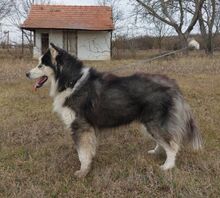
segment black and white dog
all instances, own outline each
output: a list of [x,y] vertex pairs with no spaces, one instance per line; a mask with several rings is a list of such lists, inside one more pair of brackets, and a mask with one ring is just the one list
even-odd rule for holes
[[167,158],[161,169],[166,170],[174,167],[176,155],[182,145],[186,143],[191,143],[194,149],[199,149],[201,146],[201,137],[193,118],[190,108],[184,99],[178,86],[175,81],[164,76],[151,74],[139,73],[125,77],[119,77],[109,73],[101,73],[91,68],[85,67],[81,61],[51,43],[51,46],[45,54],[41,57],[38,65],[27,73],[26,76],[31,79],[38,79],[34,88],[40,88],[47,80],[51,82],[50,95],[54,101],[53,103],[54,111],[57,112],[67,127],[71,129],[73,138],[75,142],[81,166],[80,170],[74,172],[77,177],[85,177],[90,170],[92,159],[95,156],[97,143],[96,138],[96,134],[100,129],[116,127],[121,125],[125,125],[134,121],[139,121],[157,144],[155,148],[148,153],[157,153],[161,147],[165,150]]

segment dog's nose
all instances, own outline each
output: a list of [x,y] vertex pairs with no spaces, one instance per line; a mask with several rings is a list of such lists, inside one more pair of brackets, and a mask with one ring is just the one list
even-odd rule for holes
[[27,72],[26,74],[26,78],[27,76],[29,79],[30,75],[30,72]]

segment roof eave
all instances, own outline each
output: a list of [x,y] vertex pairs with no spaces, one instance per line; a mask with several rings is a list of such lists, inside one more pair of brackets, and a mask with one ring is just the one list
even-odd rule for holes
[[69,28],[49,28],[37,27],[33,27],[21,26],[19,27],[23,30],[27,30],[32,31],[39,29],[48,30],[80,30],[84,31],[82,30],[87,31],[112,31],[115,29],[113,28],[108,28],[96,29],[92,29],[86,28],[88,29],[84,28],[73,28],[75,29]]

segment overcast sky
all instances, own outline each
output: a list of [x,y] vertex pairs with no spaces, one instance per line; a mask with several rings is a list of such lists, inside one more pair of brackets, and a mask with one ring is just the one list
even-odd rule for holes
[[[10,40],[17,43],[20,42],[21,42],[21,32],[19,31],[6,20],[2,20],[0,24],[0,39],[2,35],[3,37],[4,35],[4,31],[10,31]],[[56,4],[73,5],[98,5],[98,0],[51,0],[51,4]],[[129,0],[120,0],[119,7],[123,7],[123,8],[126,12],[130,9],[129,8],[128,4]],[[128,23],[127,19],[126,22],[125,27],[129,26]]]
[[[120,29],[120,33],[122,34],[126,34],[130,36],[147,35],[145,34],[151,35],[155,35],[153,25],[146,22],[140,22],[136,23],[135,18],[131,16],[132,14],[132,7],[128,0],[117,0],[119,1],[118,5],[119,9],[123,12],[123,20],[119,23]],[[10,31],[10,40],[17,43],[21,42],[21,32],[19,31],[13,26],[8,23],[7,20],[5,20],[1,22],[0,27],[0,40],[2,34],[4,37],[4,31]],[[98,5],[98,0],[51,0],[51,4],[56,4],[75,5]],[[194,33],[199,31],[194,29]]]
[[[21,42],[21,32],[13,26],[6,20],[2,21],[1,20],[0,29],[0,40],[2,35],[3,37],[4,35],[4,31],[9,31],[10,33],[10,40],[17,43]],[[130,0],[119,0],[118,7],[121,7],[124,12],[125,10],[124,19],[126,19],[126,24],[123,20],[121,23],[121,26],[124,27],[120,29],[120,31],[126,33],[126,31],[132,27],[131,22],[128,21],[129,16],[125,16],[131,11],[128,10],[132,7],[128,5],[129,1]],[[98,0],[51,0],[51,4],[56,4],[73,5],[98,5]],[[137,30],[137,28],[134,28],[134,30]]]

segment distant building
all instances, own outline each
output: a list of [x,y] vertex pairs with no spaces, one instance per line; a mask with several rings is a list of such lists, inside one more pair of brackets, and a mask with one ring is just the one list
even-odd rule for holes
[[52,42],[58,46],[65,49],[65,50],[83,60],[107,60],[111,58],[111,46],[112,32],[114,28],[112,17],[112,11],[110,7],[106,6],[74,6],[52,5],[33,5],[27,18],[21,26],[21,29],[33,31],[34,33],[34,43],[33,54],[34,58],[38,58],[40,56],[46,51],[49,46],[49,43]]

